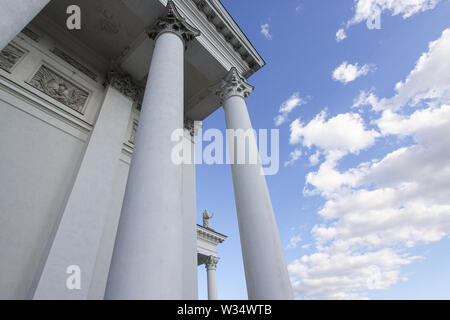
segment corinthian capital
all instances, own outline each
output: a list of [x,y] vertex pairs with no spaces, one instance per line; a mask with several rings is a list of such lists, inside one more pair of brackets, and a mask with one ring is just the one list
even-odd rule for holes
[[220,99],[222,103],[229,98],[233,96],[240,96],[244,98],[244,99],[248,97],[252,92],[255,87],[251,86],[243,76],[242,77],[234,66],[228,73],[224,79],[218,84],[212,88],[214,92]]
[[199,131],[202,127],[202,123],[200,121],[196,121],[188,119],[185,119],[184,122],[184,128],[189,131],[190,134],[192,138],[193,137],[197,136],[197,135]]
[[154,40],[161,34],[165,32],[171,32],[176,34],[184,41],[185,45],[196,37],[200,35],[200,31],[195,28],[186,22],[185,18],[182,17],[178,11],[173,1],[168,1],[167,6],[167,14],[159,18],[155,24],[147,30],[148,36]]
[[118,90],[124,95],[128,97],[135,102],[139,103],[142,99],[144,92],[144,87],[139,85],[135,83],[131,76],[122,71],[117,68],[113,68],[107,73],[106,78],[106,83]]
[[206,262],[206,269],[209,270],[216,270],[216,267],[220,259],[217,257],[213,256],[209,256]]

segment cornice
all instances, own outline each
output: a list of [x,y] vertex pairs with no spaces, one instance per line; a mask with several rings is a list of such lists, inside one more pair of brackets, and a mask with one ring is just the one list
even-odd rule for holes
[[207,241],[211,242],[215,245],[217,245],[221,243],[227,239],[227,236],[223,235],[212,230],[213,229],[208,229],[203,227],[199,225],[197,225],[197,234],[198,238]]
[[[233,45],[234,50],[238,52],[244,60],[246,60],[252,70],[256,71],[261,67],[265,65],[265,62],[242,31],[238,25],[219,0],[191,0],[203,7],[202,11],[208,18],[208,19],[224,37],[228,42],[229,40],[231,44],[235,38],[240,43]],[[210,6],[209,12],[205,9]]]
[[201,31],[201,35],[197,39],[214,57],[218,61],[228,70],[232,67],[236,67],[240,73],[248,77],[260,68],[265,65],[265,63],[237,26],[228,13],[219,2],[219,5],[213,5],[213,1],[197,0],[174,0],[180,13],[185,17],[188,22],[195,26]]

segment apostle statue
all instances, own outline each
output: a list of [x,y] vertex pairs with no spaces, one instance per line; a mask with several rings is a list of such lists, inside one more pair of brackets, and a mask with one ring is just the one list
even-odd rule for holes
[[203,227],[208,228],[212,229],[211,228],[211,224],[210,219],[212,219],[214,215],[214,213],[211,214],[213,215],[209,215],[207,208],[203,213]]

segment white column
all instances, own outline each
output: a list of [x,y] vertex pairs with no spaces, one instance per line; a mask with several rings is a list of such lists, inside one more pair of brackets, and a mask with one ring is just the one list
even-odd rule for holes
[[34,17],[48,4],[49,0],[0,0],[0,50],[7,46],[8,43],[15,38],[18,33],[29,24]]
[[218,300],[218,292],[216,278],[216,270],[219,259],[218,257],[210,256],[207,260],[205,267],[206,267],[207,273],[208,296],[208,300]]
[[173,131],[183,129],[184,95],[184,56],[185,42],[197,36],[176,11],[173,2],[168,2],[168,15],[159,20],[154,28],[149,31],[149,35],[156,40],[140,117],[120,221],[105,295],[105,299],[183,299],[183,266],[182,172],[182,165],[175,164],[170,157],[176,142],[171,141]]
[[[79,170],[60,222],[36,290],[33,299],[86,299],[87,297],[106,216],[108,211],[113,181],[125,138],[133,101],[113,87],[109,85],[99,115],[89,141]],[[78,266],[81,273],[81,288],[71,290],[66,286],[66,282],[70,275],[66,273],[69,266]]]
[[[247,163],[241,164],[232,164],[232,174],[242,249],[248,294],[249,299],[255,300],[293,299],[293,293],[287,270],[286,264],[268,189],[259,158],[256,164]],[[232,130],[240,129],[247,130],[252,129],[245,98],[252,92],[253,87],[248,84],[244,78],[239,75],[236,69],[232,69],[216,90],[222,100],[225,112],[227,129]],[[245,152],[249,154],[249,145],[257,151],[255,138],[252,133],[245,147]],[[235,150],[230,139],[229,140],[229,148]]]
[[189,152],[191,162],[183,164],[183,251],[183,299],[188,300],[198,300],[198,272],[197,249],[197,234],[196,215],[197,211],[196,206],[196,187],[195,148],[194,139],[197,133],[198,126],[194,121],[186,120],[185,125],[184,136],[185,150]]

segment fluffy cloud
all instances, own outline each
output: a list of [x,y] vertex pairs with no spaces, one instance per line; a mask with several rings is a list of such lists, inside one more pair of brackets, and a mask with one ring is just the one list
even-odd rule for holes
[[450,29],[446,29],[438,40],[434,41],[429,44],[429,50],[420,57],[414,69],[404,81],[397,83],[396,87],[397,93],[393,98],[384,101],[385,107],[389,107],[393,109],[397,109],[406,104],[413,106],[417,106],[420,102],[428,100],[436,100],[440,103],[450,103],[450,61],[449,57],[450,47]]
[[287,247],[287,249],[293,249],[297,247],[298,245],[302,240],[301,235],[296,235],[291,238]]
[[355,8],[355,15],[347,24],[350,25],[355,24],[372,19],[376,16],[386,11],[391,13],[393,16],[400,15],[405,19],[410,17],[420,12],[426,11],[434,8],[440,0],[355,0],[356,3]]
[[272,38],[272,36],[269,29],[270,29],[270,25],[267,23],[262,25],[261,26],[261,34],[263,34],[266,39],[271,40]]
[[310,164],[313,166],[317,165],[320,161],[320,151],[315,152],[317,153],[312,154],[309,158]]
[[448,57],[450,50],[450,29],[445,29],[438,40],[431,42],[428,49],[418,60],[415,67],[409,74],[405,80],[397,83],[395,87],[396,93],[393,97],[380,99],[372,92],[361,92],[360,96],[355,100],[354,107],[358,107],[366,105],[370,105],[374,111],[379,111],[388,110],[397,111],[406,105],[413,107],[417,106],[424,102],[436,104],[450,104],[450,60]]
[[[311,230],[316,252],[296,260],[288,266],[297,295],[305,297],[339,299],[367,298],[370,289],[386,289],[404,279],[401,268],[419,258],[408,254],[408,249],[420,244],[425,244],[438,241],[450,235],[450,122],[449,84],[450,64],[448,60],[450,30],[445,30],[439,40],[430,43],[428,51],[424,53],[408,76],[396,86],[397,93],[391,98],[378,99],[372,92],[363,92],[355,101],[355,106],[370,104],[378,117],[372,123],[378,127],[378,139],[397,137],[402,146],[378,159],[364,162],[353,168],[339,171],[338,165],[345,154],[352,152],[350,147],[337,147],[331,143],[324,143],[316,137],[303,143],[329,152],[317,171],[309,173],[306,178],[305,194],[319,194],[327,200],[319,212],[322,222]],[[342,145],[363,141],[354,150],[362,150],[371,144],[367,131],[360,117],[358,134],[366,138],[353,137],[353,142],[348,141]],[[306,125],[301,127],[296,141],[303,141]],[[332,129],[326,133],[330,136],[340,135],[341,130],[338,126],[335,134]],[[320,113],[316,118],[324,119]],[[347,117],[348,113],[337,116]],[[323,120],[316,123],[327,123]]]
[[[405,19],[409,18],[418,13],[434,9],[441,0],[355,0],[355,13],[352,19],[347,22],[346,27],[348,28],[353,25],[366,21],[368,24],[385,12],[389,13],[393,16],[400,15]],[[345,34],[344,29],[340,29],[337,33]],[[339,38],[337,34],[337,40],[339,43]]]
[[351,255],[343,253],[332,254],[326,253],[316,253],[309,256],[305,256],[300,259],[296,260],[287,267],[293,279],[293,285],[296,296],[300,296],[318,299],[365,299],[368,297],[363,293],[370,289],[385,289],[396,283],[400,280],[407,280],[401,278],[400,271],[400,267],[409,263],[418,258],[398,254],[389,248],[375,252],[371,252],[358,255]]
[[350,64],[345,61],[332,72],[332,77],[335,81],[339,81],[346,84],[355,80],[359,77],[367,74],[375,69],[375,67],[370,65],[366,64],[360,67],[358,63],[354,64]]
[[287,167],[287,166],[291,166],[301,157],[302,153],[301,149],[297,149],[292,152],[291,152],[289,156],[289,160],[285,162],[284,166]]
[[334,151],[339,151],[344,155],[348,153],[356,153],[373,145],[378,134],[375,130],[366,130],[363,120],[359,114],[351,113],[340,114],[327,120],[327,115],[325,111],[321,111],[315,118],[305,125],[298,119],[292,122],[290,128],[290,143],[295,144],[302,143],[303,146],[310,148],[315,146],[327,152]]
[[345,30],[342,28],[338,30],[336,34],[336,41],[339,42],[343,41],[343,40],[348,37],[347,36]]
[[275,117],[274,121],[276,126],[279,126],[286,122],[287,118],[288,120],[288,115],[297,107],[303,105],[307,103],[302,97],[301,99],[299,92],[297,92],[293,94],[287,100],[283,102],[279,110],[279,114]]

